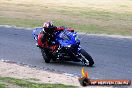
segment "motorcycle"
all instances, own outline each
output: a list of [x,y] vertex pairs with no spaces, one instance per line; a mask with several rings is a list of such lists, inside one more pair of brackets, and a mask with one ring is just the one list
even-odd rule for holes
[[[81,48],[80,43],[80,41],[78,37],[77,32],[67,30],[69,29],[67,28],[66,28],[62,31],[58,31],[54,33],[55,37],[55,41],[53,41],[53,44],[57,45],[56,49],[55,51],[51,50],[48,48],[40,48],[41,50],[42,55],[46,63],[50,63],[51,60],[55,61],[58,60],[63,61],[67,61],[82,62],[84,65],[89,66],[93,66],[94,62],[92,58],[85,50]],[[37,28],[33,30],[32,34],[35,40],[37,41],[38,37],[38,35],[42,30],[44,28]]]

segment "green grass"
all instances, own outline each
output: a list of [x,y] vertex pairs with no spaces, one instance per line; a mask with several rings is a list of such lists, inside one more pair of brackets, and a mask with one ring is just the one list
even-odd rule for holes
[[128,12],[119,12],[121,13],[104,10],[103,9],[101,10],[100,8],[100,10],[89,8],[81,8],[83,9],[70,7],[69,8],[67,7],[61,7],[60,9],[54,8],[54,10],[48,9],[50,11],[48,12],[53,12],[53,10],[55,14],[56,11],[57,14],[61,14],[71,16],[76,16],[82,18],[88,19],[91,18],[96,19],[100,20],[98,19],[107,20],[122,20],[127,21],[128,20],[132,21],[132,13]]
[[34,27],[41,26],[43,22],[44,21],[31,19],[26,19],[14,18],[10,18],[0,17],[0,24],[5,25],[14,25],[18,27]]
[[[92,4],[89,2],[87,2],[88,6],[84,7],[74,6],[77,3],[73,3],[73,7],[72,5],[66,5],[68,4],[63,5],[57,4],[52,3],[50,4],[41,4],[41,2],[37,2],[40,4],[33,3],[27,4],[26,1],[22,3],[18,3],[12,2],[13,3],[8,3],[1,1],[0,3],[2,3],[0,6],[0,24],[3,25],[14,25],[20,27],[29,27],[33,28],[35,27],[42,26],[43,22],[50,20],[52,20],[56,26],[66,26],[71,27],[78,31],[79,32],[84,32],[100,34],[111,34],[128,35],[132,36],[132,27],[131,22],[132,24],[132,18],[131,7],[132,1],[121,3],[121,4],[116,2],[113,0],[113,4],[111,4],[108,6],[105,5],[109,3],[105,3],[104,1],[104,6],[107,6],[99,9],[100,5],[103,5],[101,4],[100,3],[98,7],[98,0],[97,1],[92,8]],[[12,1],[5,0],[4,1],[10,2]],[[104,9],[108,7],[110,9]],[[114,6],[116,6],[115,8],[114,10]],[[95,6],[96,8],[93,7]],[[32,0],[34,1],[36,0]],[[8,8],[7,6],[8,4]]]
[[[52,84],[46,83],[42,84],[38,83],[34,83],[26,80],[13,78],[9,77],[0,77],[0,81],[7,83],[8,86],[10,86],[8,84],[10,84],[18,86],[24,88],[77,88],[74,86],[67,85],[59,84]],[[5,88],[4,85],[0,85],[0,88]]]
[[[64,20],[58,20],[54,19],[53,22],[56,24],[54,25],[61,26],[66,26],[74,28],[77,32],[83,32],[87,33],[85,32],[89,33],[100,34],[104,33],[109,34],[113,34],[128,35],[132,35],[132,30],[127,29],[123,30],[125,29],[117,29],[119,28],[114,29],[111,27],[103,27],[99,25],[93,24],[77,24],[72,22],[68,22]],[[0,24],[5,25],[14,25],[18,27],[26,27],[24,28],[29,27],[27,28],[31,27],[32,28],[37,27],[41,27],[43,23],[45,20],[28,19],[12,18],[10,18],[0,17]]]
[[[71,27],[75,29],[77,30],[75,31],[82,32],[97,33],[103,33],[104,31],[104,29],[96,25],[90,24],[86,25],[82,24],[76,25],[78,24],[68,22],[61,20],[54,20],[52,21],[56,24],[54,25],[61,26],[66,26]],[[20,19],[8,18],[4,18],[0,17],[0,24],[7,25],[14,25],[20,27],[31,27],[32,28],[42,26],[42,25],[44,21],[42,20],[27,19]],[[97,31],[100,30],[99,32]]]
[[0,88],[6,88],[6,85],[4,84],[0,84]]
[[34,81],[40,81],[40,79],[33,78],[29,78],[24,80],[28,80],[31,81],[29,80]]

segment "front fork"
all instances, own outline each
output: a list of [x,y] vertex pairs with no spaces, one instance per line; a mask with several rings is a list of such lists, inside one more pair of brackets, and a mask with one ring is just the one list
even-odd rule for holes
[[[83,59],[82,59],[80,51],[81,49],[80,45],[77,50],[77,51],[76,55],[73,51],[72,53],[72,50],[69,50],[72,55],[72,57],[74,57],[79,61],[83,63],[84,63]],[[62,47],[59,46],[57,50],[54,54],[56,57],[58,59],[62,57],[64,56],[62,54],[61,56],[62,50],[63,52]]]
[[85,59],[84,60],[80,51],[81,50],[81,46],[79,44],[78,53],[77,55],[79,56],[77,56],[74,54],[79,61],[86,65],[87,65],[87,61]]

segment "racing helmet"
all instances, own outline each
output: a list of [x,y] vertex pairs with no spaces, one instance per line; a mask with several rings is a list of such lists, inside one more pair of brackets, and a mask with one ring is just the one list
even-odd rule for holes
[[56,27],[56,26],[53,25],[52,21],[48,21],[50,22],[45,22],[43,25],[43,31],[49,33],[53,33]]
[[43,24],[43,28],[49,28],[53,26],[53,25],[52,21],[48,21],[50,22],[46,22]]

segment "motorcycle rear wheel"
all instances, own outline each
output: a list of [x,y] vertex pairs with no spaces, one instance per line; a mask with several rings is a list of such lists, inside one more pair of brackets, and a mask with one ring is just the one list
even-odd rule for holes
[[93,66],[94,62],[91,56],[83,49],[80,50],[80,51],[82,59],[82,62],[87,66]]
[[51,59],[49,51],[47,49],[43,50],[45,49],[41,49],[41,51],[43,58],[44,59],[46,63],[50,63]]

